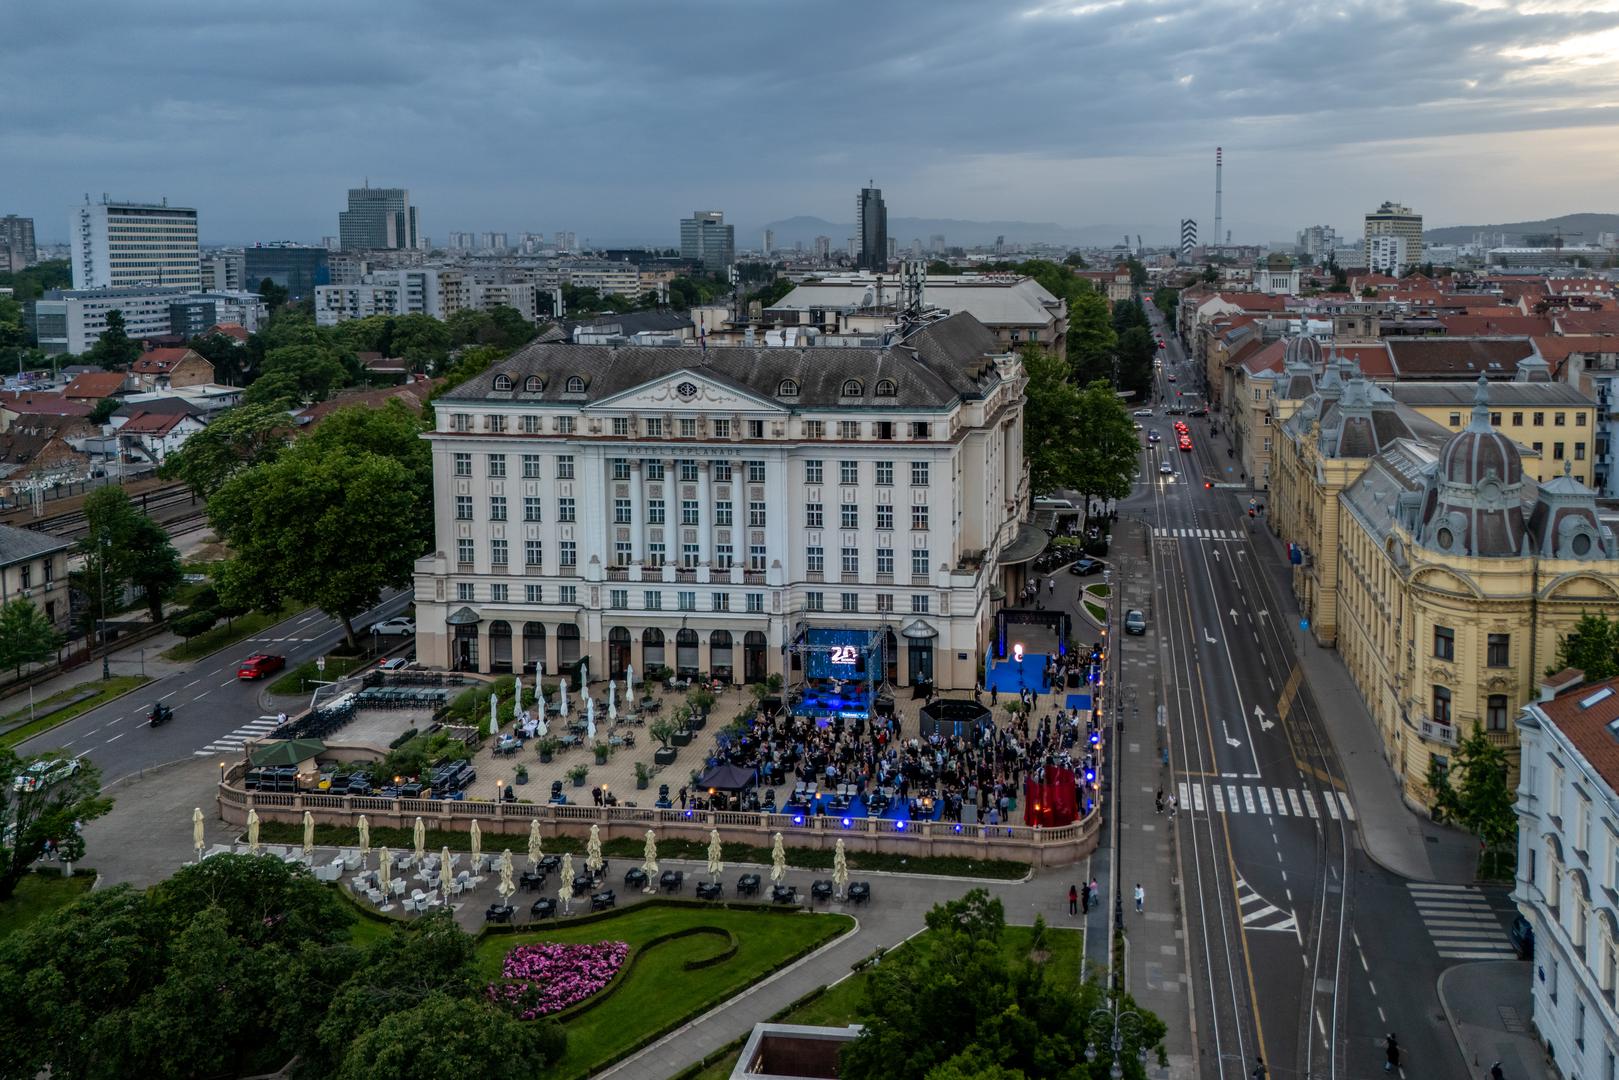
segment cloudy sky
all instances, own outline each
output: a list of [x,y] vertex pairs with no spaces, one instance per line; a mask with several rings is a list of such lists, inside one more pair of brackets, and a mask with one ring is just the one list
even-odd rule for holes
[[65,240],[68,205],[90,193],[197,205],[205,244],[330,235],[349,185],[408,186],[429,237],[455,230],[572,230],[597,242],[676,241],[675,220],[695,208],[720,208],[743,229],[801,213],[849,222],[858,186],[875,177],[894,216],[1133,224],[1170,232],[1179,216],[1212,220],[1213,147],[1225,146],[1225,219],[1239,241],[1281,238],[1314,221],[1348,227],[1384,198],[1406,201],[1436,226],[1619,209],[1619,0],[1117,0],[1026,6],[992,0],[577,2],[329,0],[227,5],[176,0],[69,0],[11,6],[0,74],[0,211],[34,215],[42,239]]

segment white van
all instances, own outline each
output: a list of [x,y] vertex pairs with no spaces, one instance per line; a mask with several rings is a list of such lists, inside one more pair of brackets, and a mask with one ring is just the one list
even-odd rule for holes
[[1039,510],[1051,510],[1076,509],[1075,504],[1070,500],[1066,498],[1041,497],[1033,500],[1033,508]]

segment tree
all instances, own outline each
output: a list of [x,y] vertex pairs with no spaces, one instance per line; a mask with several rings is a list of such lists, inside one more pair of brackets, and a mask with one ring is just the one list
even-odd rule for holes
[[105,330],[84,357],[88,362],[99,364],[111,370],[125,370],[140,356],[142,351],[141,344],[128,338],[123,312],[115,308],[107,312]]
[[1597,682],[1619,675],[1619,622],[1612,621],[1599,614],[1583,613],[1573,629],[1558,641],[1555,663],[1547,669],[1546,674],[1551,675],[1564,668],[1575,668],[1583,672],[1586,681]]
[[430,315],[413,313],[393,319],[390,354],[405,359],[413,371],[422,372],[437,370],[449,357],[450,335],[447,327],[442,321]]
[[1074,427],[1079,433],[1075,455],[1073,488],[1086,497],[1085,521],[1088,522],[1090,499],[1122,499],[1129,495],[1138,467],[1140,448],[1132,421],[1123,402],[1108,382],[1097,380],[1080,391]]
[[0,348],[11,349],[32,344],[32,337],[25,323],[23,306],[9,295],[0,295]]
[[[260,379],[279,374],[289,374],[295,379],[302,400],[318,401],[325,400],[331,392],[345,382],[346,373],[335,349],[319,344],[300,344],[277,347],[266,352],[260,374]],[[244,400],[252,398],[251,386]]]
[[1148,321],[1141,303],[1133,298],[1115,302],[1112,312],[1112,323],[1116,332],[1121,334],[1131,328],[1148,326]]
[[1136,401],[1148,401],[1152,393],[1153,371],[1153,360],[1156,348],[1151,332],[1144,325],[1133,325],[1119,335],[1117,346],[1119,365],[1118,390],[1132,395]]
[[242,399],[244,406],[257,406],[283,413],[302,406],[304,402],[304,393],[294,372],[284,370],[260,376],[246,389]]
[[533,1076],[560,1057],[565,1040],[558,1025],[524,1021],[477,1000],[434,994],[413,1008],[390,1014],[374,1027],[361,1033],[348,1049],[337,1075],[340,1080],[366,1080],[385,1075],[400,1080],[438,1080],[447,1076]]
[[1205,283],[1213,284],[1218,282],[1220,278],[1220,272],[1212,265],[1207,265],[1202,272],[1200,276],[1200,280]]
[[243,379],[250,354],[245,344],[230,335],[217,331],[192,338],[187,346],[214,365],[214,381],[234,386]]
[[[1508,781],[1509,763],[1505,750],[1491,741],[1481,724],[1475,721],[1471,734],[1457,745],[1448,770],[1431,763],[1429,779],[1436,813],[1451,820],[1479,837],[1484,855],[1499,852],[1517,836],[1516,795]],[[1452,780],[1453,775],[1460,778],[1459,788]]]
[[257,291],[270,312],[275,312],[286,304],[289,296],[288,289],[275,283],[272,279],[267,277],[260,280]]
[[97,401],[88,419],[91,424],[101,426],[109,423],[112,416],[120,406],[124,403],[117,398],[104,398]]
[[1166,286],[1162,286],[1154,291],[1152,299],[1155,306],[1167,319],[1173,319],[1176,315],[1178,307],[1179,293],[1176,289]]
[[1085,269],[1088,265],[1080,252],[1072,252],[1064,258],[1063,264],[1076,269]]
[[102,816],[111,810],[112,801],[101,797],[101,770],[88,760],[81,757],[77,771],[29,792],[14,790],[14,780],[35,760],[57,760],[57,755],[21,759],[8,748],[0,747],[0,901],[10,898],[23,874],[44,854],[46,844],[77,840],[81,824]]
[[1025,454],[1030,468],[1030,490],[1041,495],[1059,490],[1077,488],[1078,477],[1076,443],[1081,434],[1078,428],[1080,392],[1069,379],[1068,365],[1054,355],[1030,346],[1023,352],[1023,364],[1026,377],[1023,425]]
[[163,528],[136,509],[121,487],[104,486],[87,495],[83,507],[89,529],[80,546],[87,556],[96,557],[105,550],[106,574],[120,584],[127,583],[143,594],[151,620],[161,620],[163,600],[180,584],[182,573],[179,557]]
[[161,477],[183,481],[197,497],[206,499],[237,471],[273,460],[287,445],[294,423],[288,414],[272,405],[244,404],[223,414],[202,430],[192,435],[181,448],[170,453],[160,468]]
[[26,597],[17,597],[0,605],[0,667],[12,668],[20,675],[23,665],[41,663],[52,658],[61,643],[61,637],[40,608]]
[[1069,329],[1067,335],[1067,352],[1075,382],[1082,384],[1111,376],[1113,356],[1118,337],[1112,326],[1106,299],[1093,289],[1088,288],[1075,294],[1069,305]]
[[1125,261],[1130,274],[1131,285],[1139,288],[1147,284],[1148,277],[1146,267],[1137,259],[1133,257]]

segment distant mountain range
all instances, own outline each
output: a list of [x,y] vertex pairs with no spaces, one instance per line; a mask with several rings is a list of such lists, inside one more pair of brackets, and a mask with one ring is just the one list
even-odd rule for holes
[[1605,213],[1574,213],[1546,219],[1498,224],[1453,226],[1424,230],[1425,243],[1434,244],[1456,244],[1472,242],[1479,233],[1485,234],[1489,243],[1495,243],[1495,237],[1504,234],[1506,245],[1522,244],[1528,236],[1555,236],[1560,233],[1568,245],[1596,244],[1599,234],[1619,232],[1619,214]]
[[[1132,247],[1138,233],[1148,245],[1171,243],[1170,233],[1162,226],[1135,224],[1073,226],[1019,221],[983,221],[889,217],[888,234],[905,251],[917,239],[926,247],[934,235],[944,235],[946,246],[990,246],[1003,236],[1007,245],[1040,242],[1059,246],[1108,248],[1123,242],[1127,233]],[[857,231],[855,223],[838,223],[811,216],[798,216],[754,226],[738,226],[738,247],[755,247],[761,243],[763,228],[772,230],[777,248],[790,248],[800,241],[809,250],[817,236],[830,236],[834,250],[842,248]]]

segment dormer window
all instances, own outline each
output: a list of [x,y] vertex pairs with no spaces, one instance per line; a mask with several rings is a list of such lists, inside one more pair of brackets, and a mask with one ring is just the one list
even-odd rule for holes
[[536,375],[531,375],[525,381],[525,391],[535,393],[543,391],[544,387],[543,379]]
[[863,387],[860,381],[856,379],[849,379],[844,381],[841,392],[841,397],[859,397],[863,396]]
[[800,392],[799,384],[795,380],[789,379],[785,379],[779,384],[778,391],[778,396],[785,398],[796,398]]
[[575,375],[568,378],[566,384],[566,391],[571,394],[583,394],[586,389],[585,381],[582,377]]
[[513,388],[513,384],[512,380],[508,375],[500,374],[495,377],[493,387],[494,391],[510,392]]
[[895,381],[888,379],[883,379],[876,384],[875,391],[875,396],[880,397],[897,397],[897,387]]

